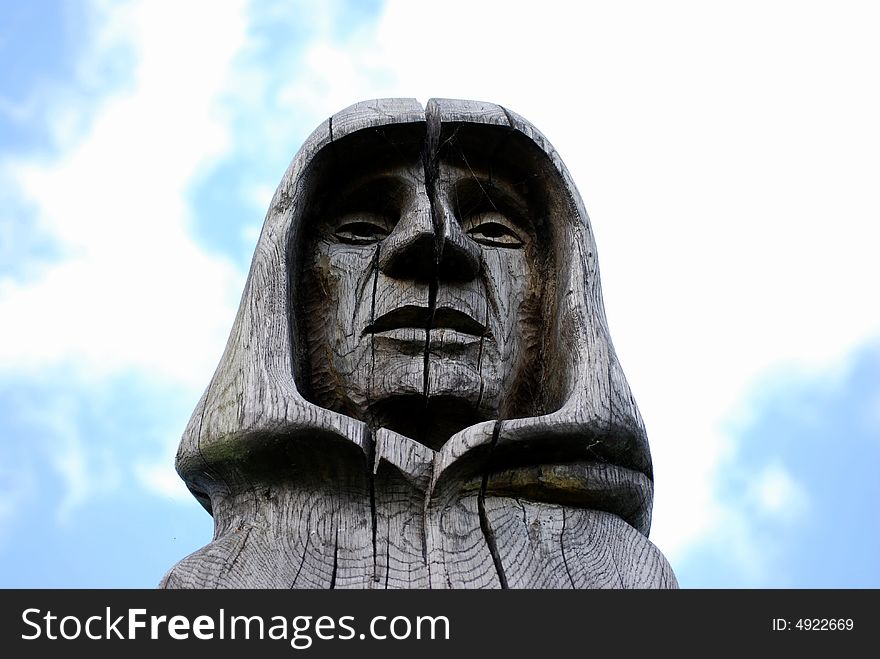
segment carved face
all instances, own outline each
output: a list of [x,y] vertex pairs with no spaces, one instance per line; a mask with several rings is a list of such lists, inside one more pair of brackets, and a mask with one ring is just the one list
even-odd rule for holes
[[306,254],[304,319],[309,353],[309,389],[314,402],[380,426],[390,427],[436,448],[454,432],[480,420],[515,415],[516,398],[533,357],[539,283],[535,235],[526,203],[510,184],[441,161],[434,185],[426,184],[423,163],[414,160],[359,174],[338,189],[341,193],[313,219]]

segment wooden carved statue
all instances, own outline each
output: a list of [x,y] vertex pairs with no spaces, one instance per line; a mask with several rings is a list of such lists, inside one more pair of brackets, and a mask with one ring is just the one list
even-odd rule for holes
[[173,567],[161,582],[164,587],[423,588],[664,588],[678,585],[666,559],[648,539],[653,494],[652,465],[644,426],[611,344],[604,313],[595,246],[587,213],[565,166],[547,140],[528,121],[498,105],[470,101],[389,99],[361,102],[329,118],[307,140],[285,174],[268,211],[237,316],[223,357],[185,432],[177,456],[177,471],[215,521],[214,540]]

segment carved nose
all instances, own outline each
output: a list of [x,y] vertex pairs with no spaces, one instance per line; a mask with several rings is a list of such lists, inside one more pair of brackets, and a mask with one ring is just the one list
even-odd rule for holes
[[383,241],[379,256],[379,269],[388,276],[400,279],[411,279],[419,281],[429,281],[435,274],[435,236],[430,202],[426,194],[417,197],[404,212],[391,234]]
[[428,281],[436,275],[442,281],[470,281],[478,275],[480,268],[480,247],[465,234],[458,221],[445,205],[441,206],[443,241],[437,240],[430,201],[426,196],[420,196],[404,214],[392,232],[383,243],[379,257],[379,268],[385,274],[394,278]]
[[454,214],[444,205],[444,218],[443,225],[444,237],[441,248],[442,252],[439,264],[439,277],[441,281],[469,281],[478,276],[480,270],[481,254],[480,246],[466,235]]

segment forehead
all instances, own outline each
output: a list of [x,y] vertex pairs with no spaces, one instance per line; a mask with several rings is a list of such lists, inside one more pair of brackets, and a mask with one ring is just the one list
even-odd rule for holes
[[427,137],[424,123],[388,124],[363,130],[329,144],[314,159],[309,177],[313,203],[338,202],[341,197],[357,193],[359,189],[374,188],[373,193],[392,197],[426,186],[426,168],[435,165],[441,190],[468,197],[481,190],[492,189],[503,192],[519,206],[536,209],[544,207],[547,197],[546,156],[531,140],[502,126],[463,123],[444,125],[442,134],[433,147]]
[[415,169],[424,168],[426,162],[439,162],[451,168],[486,172],[493,177],[518,183],[529,180],[534,183],[546,169],[548,156],[531,140],[524,135],[507,127],[488,124],[458,122],[442,124],[440,136],[430,140],[424,123],[394,123],[366,128],[332,141],[323,147],[313,159],[310,169],[320,171],[321,178],[352,179],[403,166]]

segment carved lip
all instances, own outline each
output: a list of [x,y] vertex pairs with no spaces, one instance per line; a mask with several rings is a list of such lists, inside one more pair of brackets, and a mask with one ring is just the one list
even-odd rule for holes
[[377,318],[363,330],[363,334],[375,334],[392,330],[406,328],[427,329],[430,323],[430,329],[448,328],[464,334],[480,337],[486,335],[486,327],[466,313],[452,308],[442,307],[435,309],[432,317],[430,308],[414,305],[404,305],[382,315]]

